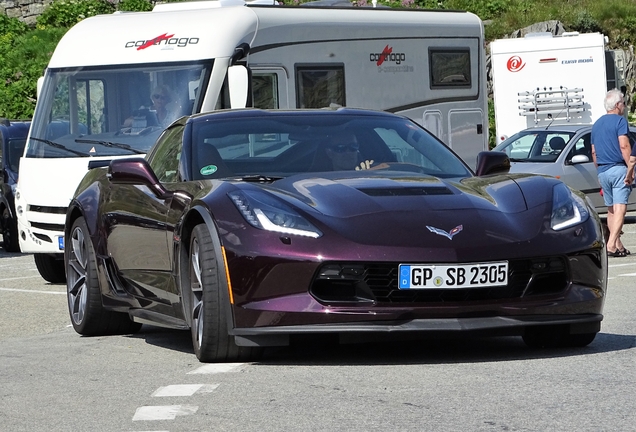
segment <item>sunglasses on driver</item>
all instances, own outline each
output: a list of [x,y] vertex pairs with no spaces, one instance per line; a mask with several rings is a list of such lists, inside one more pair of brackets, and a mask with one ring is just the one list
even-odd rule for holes
[[339,153],[351,152],[355,152],[359,150],[359,144],[357,143],[348,143],[346,144],[340,144],[328,147],[334,152]]

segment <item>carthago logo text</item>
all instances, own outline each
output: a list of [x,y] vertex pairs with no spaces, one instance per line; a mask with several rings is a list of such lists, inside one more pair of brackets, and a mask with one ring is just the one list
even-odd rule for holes
[[398,65],[405,61],[406,57],[405,53],[393,53],[393,47],[389,47],[387,44],[381,53],[370,53],[370,61],[375,62],[378,67],[382,65],[385,61],[392,62]]
[[151,39],[145,39],[126,42],[125,48],[135,48],[139,51],[153,46],[176,47],[182,48],[191,45],[199,44],[199,37],[177,37],[173,34],[164,33]]

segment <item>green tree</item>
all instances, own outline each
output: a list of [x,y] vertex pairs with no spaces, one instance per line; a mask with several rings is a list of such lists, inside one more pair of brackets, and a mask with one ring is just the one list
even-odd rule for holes
[[0,36],[0,117],[13,118],[31,118],[35,107],[37,80],[42,74],[58,41],[64,33],[65,29],[55,29],[50,31],[36,30],[29,30],[8,40],[6,34]]

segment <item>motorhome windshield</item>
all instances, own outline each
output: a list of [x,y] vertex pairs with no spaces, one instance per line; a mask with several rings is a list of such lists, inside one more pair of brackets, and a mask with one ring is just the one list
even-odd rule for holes
[[99,67],[47,70],[25,156],[35,158],[59,158],[109,156],[146,153],[164,128],[179,117],[191,114],[199,109],[202,90],[206,87],[212,62],[205,62],[152,65],[128,65],[117,67]]

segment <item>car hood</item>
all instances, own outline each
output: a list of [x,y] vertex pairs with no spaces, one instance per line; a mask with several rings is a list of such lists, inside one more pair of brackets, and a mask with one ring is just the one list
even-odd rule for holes
[[266,185],[245,184],[240,186],[265,190],[285,201],[322,229],[333,230],[341,236],[359,244],[422,246],[422,236],[426,236],[428,246],[451,247],[452,232],[470,231],[470,236],[460,236],[464,247],[482,247],[495,243],[522,241],[535,237],[542,229],[550,216],[552,197],[551,179],[527,174],[494,176],[447,180],[434,177],[371,173],[363,175],[339,176],[295,176]]
[[551,189],[545,187],[545,179],[526,174],[498,176],[494,177],[447,180],[429,176],[414,177],[410,175],[383,175],[371,174],[363,176],[295,176],[261,187],[285,200],[302,202],[321,214],[337,217],[349,217],[388,211],[411,211],[426,212],[482,209],[506,213],[519,213],[537,205],[551,200]]

